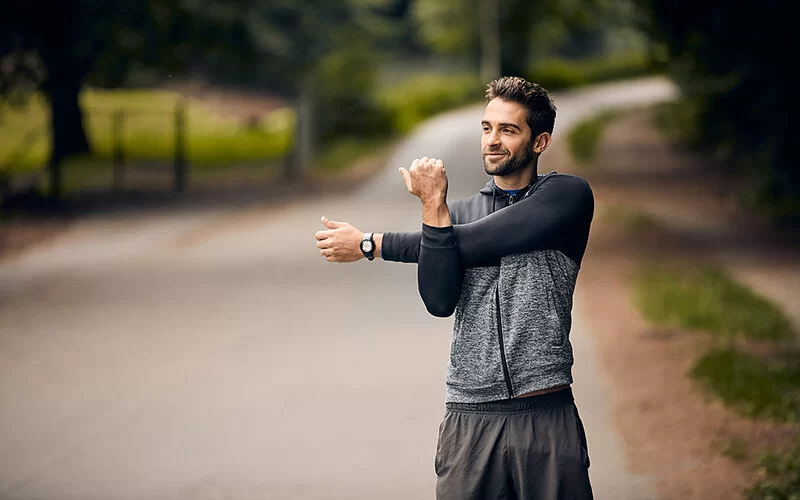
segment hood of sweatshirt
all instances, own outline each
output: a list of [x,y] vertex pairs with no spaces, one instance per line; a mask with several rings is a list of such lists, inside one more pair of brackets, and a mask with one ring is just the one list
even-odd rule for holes
[[[479,192],[484,195],[488,196],[492,196],[492,212],[494,212],[496,208],[496,200],[503,200],[509,197],[509,194],[501,188],[496,185],[494,178],[491,178],[487,183]],[[536,185],[543,179],[557,173],[553,171],[547,174],[538,174],[536,181],[526,186],[519,191],[524,194],[530,191],[531,187]]]

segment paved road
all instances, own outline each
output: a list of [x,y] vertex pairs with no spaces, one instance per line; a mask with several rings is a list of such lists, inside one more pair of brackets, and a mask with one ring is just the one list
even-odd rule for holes
[[[479,120],[482,110],[480,106],[443,115],[421,126],[394,154],[384,173],[355,193],[269,209],[257,207],[84,222],[56,242],[0,264],[0,498],[53,500],[304,499],[433,499],[433,456],[438,425],[443,413],[444,378],[452,320],[427,316],[417,294],[414,266],[380,262],[332,265],[319,258],[313,239],[321,215],[352,222],[363,230],[416,230],[420,222],[418,204],[406,193],[395,167],[421,155],[443,157],[451,174],[451,197],[469,196],[487,180],[479,164]],[[573,339],[576,353],[575,392],[587,429],[593,464],[591,471],[598,499],[651,498],[648,481],[626,472],[619,439],[608,418],[608,388],[594,359],[590,326],[576,303]],[[644,103],[670,96],[672,88],[661,80],[646,80],[558,95],[557,137],[579,118],[604,106]]]

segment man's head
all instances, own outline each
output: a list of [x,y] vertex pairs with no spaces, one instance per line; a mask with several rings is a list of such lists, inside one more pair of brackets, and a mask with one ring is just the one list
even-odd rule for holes
[[519,171],[533,164],[538,157],[550,143],[556,115],[556,108],[547,91],[540,86],[518,77],[504,77],[488,83],[486,92],[487,104],[482,122],[483,130],[481,145],[485,169],[488,174],[495,176],[506,176]]

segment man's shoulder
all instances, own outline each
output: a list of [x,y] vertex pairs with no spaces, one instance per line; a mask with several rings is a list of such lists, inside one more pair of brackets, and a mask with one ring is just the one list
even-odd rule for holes
[[542,184],[548,183],[551,187],[556,186],[562,187],[570,189],[582,190],[591,192],[591,187],[588,181],[582,177],[572,174],[554,172],[549,173],[542,177]]

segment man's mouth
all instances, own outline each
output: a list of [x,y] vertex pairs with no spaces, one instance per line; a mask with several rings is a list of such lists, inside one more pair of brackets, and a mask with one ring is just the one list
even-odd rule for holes
[[496,159],[507,155],[505,153],[501,153],[497,152],[499,153],[486,153],[485,152],[484,157]]

